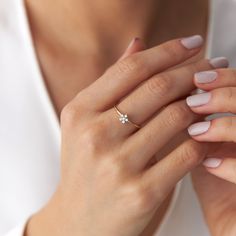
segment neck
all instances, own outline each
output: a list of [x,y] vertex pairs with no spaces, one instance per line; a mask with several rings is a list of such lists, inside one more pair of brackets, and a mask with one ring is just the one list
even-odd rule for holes
[[47,42],[55,42],[62,47],[67,47],[74,51],[76,50],[90,52],[108,52],[113,49],[117,49],[117,54],[120,54],[124,49],[129,41],[135,36],[140,37],[147,42],[152,38],[155,33],[158,7],[160,0],[111,0],[110,1],[104,0],[90,1],[92,0],[62,0],[52,1],[44,0],[38,1],[30,0],[26,0],[26,5],[30,16],[30,20],[33,25],[32,31],[36,34],[40,35],[41,39]]
[[91,0],[59,0],[55,1],[41,0],[25,0],[31,26],[32,33],[36,42],[57,55],[58,53],[78,56],[79,55],[83,57],[91,55],[96,57],[99,61],[103,60],[113,62],[121,55],[129,42],[134,37],[140,37],[146,43],[147,47],[151,47],[157,44],[174,37],[180,37],[187,36],[191,34],[204,34],[205,30],[204,26],[206,21],[208,1],[202,0],[181,0],[177,1],[169,0]]

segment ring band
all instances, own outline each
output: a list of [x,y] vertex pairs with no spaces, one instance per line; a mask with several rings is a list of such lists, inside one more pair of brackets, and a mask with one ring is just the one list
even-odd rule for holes
[[141,127],[141,126],[135,123],[130,120],[129,119],[127,114],[125,114],[121,113],[119,109],[118,110],[117,106],[114,106],[114,108],[119,116],[119,119],[122,124],[129,123],[130,123],[136,127],[136,128],[140,129]]

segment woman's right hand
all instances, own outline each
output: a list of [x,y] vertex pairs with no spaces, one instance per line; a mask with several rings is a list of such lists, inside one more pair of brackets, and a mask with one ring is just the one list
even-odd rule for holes
[[[146,167],[154,155],[160,151],[171,139],[184,130],[199,117],[188,108],[184,100],[175,101],[189,94],[194,88],[192,80],[193,74],[197,71],[210,69],[214,67],[213,61],[205,60],[173,69],[170,69],[197,54],[201,48],[201,38],[197,36],[181,40],[173,40],[153,48],[132,54],[114,64],[96,81],[77,95],[63,110],[61,116],[62,141],[61,152],[61,179],[56,192],[47,205],[30,219],[26,231],[27,236],[49,235],[60,236],[73,236],[77,235],[90,236],[94,235],[113,236],[135,236],[140,234],[147,225],[156,211],[178,181],[188,172],[201,162],[207,153],[210,145],[197,143],[193,140],[187,140],[154,165]],[[132,121],[144,125],[139,130],[130,123],[122,124],[113,107],[115,105],[123,112],[127,112]]]

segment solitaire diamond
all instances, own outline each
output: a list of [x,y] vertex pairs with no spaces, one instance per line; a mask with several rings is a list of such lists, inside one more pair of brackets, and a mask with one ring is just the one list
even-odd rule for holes
[[129,122],[127,114],[121,114],[119,120],[122,121],[120,122],[124,124],[128,122]]

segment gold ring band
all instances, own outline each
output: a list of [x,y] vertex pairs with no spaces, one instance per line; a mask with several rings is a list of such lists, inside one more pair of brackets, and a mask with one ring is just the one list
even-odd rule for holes
[[114,106],[114,108],[119,116],[119,119],[122,124],[129,123],[130,123],[136,127],[136,128],[140,129],[141,127],[141,126],[135,123],[130,120],[129,119],[127,114],[125,114],[121,113],[119,109],[118,110],[117,106]]

